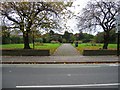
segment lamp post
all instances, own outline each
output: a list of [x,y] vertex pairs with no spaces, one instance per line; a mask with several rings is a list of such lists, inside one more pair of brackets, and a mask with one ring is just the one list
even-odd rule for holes
[[119,47],[120,40],[120,31],[118,31],[117,38],[117,56],[119,56],[120,52],[119,54],[120,46]]
[[117,55],[118,57],[120,53],[119,52],[120,48],[119,50],[120,46],[119,47],[120,40],[120,11],[116,17],[116,27],[117,39]]

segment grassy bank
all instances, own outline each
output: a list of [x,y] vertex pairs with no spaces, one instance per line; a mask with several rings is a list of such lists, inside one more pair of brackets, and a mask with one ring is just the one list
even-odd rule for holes
[[[84,50],[86,50],[84,49],[89,50],[95,50],[102,49],[103,45],[104,44],[97,44],[85,43],[81,43],[83,44],[79,44],[78,47],[75,48],[79,51],[80,51],[81,55],[83,51]],[[117,44],[109,44],[108,47],[108,49],[112,50],[117,48]],[[75,46],[75,44],[72,45]]]
[[[43,44],[37,43],[39,44],[35,44],[35,49],[46,50],[44,49],[49,49],[50,50],[50,54],[53,54],[54,52],[61,44],[57,43],[53,44],[49,43],[41,43]],[[24,47],[24,45],[22,44],[3,44],[5,45],[0,45],[1,48],[4,49],[23,49]],[[30,47],[33,48],[33,44],[30,44]]]

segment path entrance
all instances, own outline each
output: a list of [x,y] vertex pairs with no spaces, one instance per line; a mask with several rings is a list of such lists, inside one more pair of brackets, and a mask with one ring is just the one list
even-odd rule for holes
[[70,44],[62,44],[55,52],[53,55],[54,56],[79,56],[81,54]]

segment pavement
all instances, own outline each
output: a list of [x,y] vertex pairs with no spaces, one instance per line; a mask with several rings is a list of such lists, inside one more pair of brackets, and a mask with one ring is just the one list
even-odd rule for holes
[[62,44],[55,52],[53,55],[54,56],[80,56],[81,54],[70,44]]
[[71,44],[62,44],[55,52],[53,55],[49,56],[2,56],[2,58],[1,62],[4,64],[69,64],[73,63],[75,64],[92,63],[119,63],[119,59],[120,59],[119,57],[114,55],[115,56],[84,56],[79,53]]

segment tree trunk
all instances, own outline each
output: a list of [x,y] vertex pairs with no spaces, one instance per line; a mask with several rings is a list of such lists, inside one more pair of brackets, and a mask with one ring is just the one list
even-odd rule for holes
[[24,45],[24,49],[31,49],[29,45],[29,32],[25,31],[24,30],[23,35]]
[[109,39],[109,32],[105,32],[104,35],[104,42],[103,49],[108,49]]

